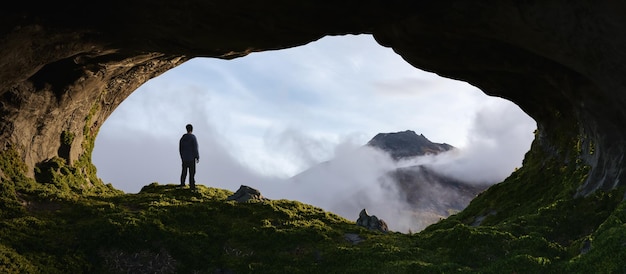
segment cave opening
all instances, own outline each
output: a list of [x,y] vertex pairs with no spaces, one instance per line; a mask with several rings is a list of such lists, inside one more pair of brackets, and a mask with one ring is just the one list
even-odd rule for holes
[[[177,184],[180,173],[178,141],[187,123],[194,124],[194,133],[198,137],[201,157],[196,178],[199,185],[236,190],[241,184],[258,188],[268,198],[300,200],[335,212],[339,211],[322,198],[305,191],[285,190],[284,182],[313,167],[367,143],[375,134],[412,130],[436,143],[446,143],[468,152],[454,164],[448,165],[448,169],[490,176],[475,179],[496,183],[518,168],[534,137],[536,122],[510,101],[487,95],[474,86],[416,69],[388,48],[382,47],[369,35],[327,37],[300,47],[256,53],[233,60],[195,58],[147,82],[125,99],[100,128],[92,156],[99,178],[128,193],[135,193],[150,183]],[[312,187],[314,192],[321,193],[336,190],[338,185],[350,185],[347,181],[367,181],[358,170],[369,169],[362,163],[346,164],[341,183],[325,177]]]

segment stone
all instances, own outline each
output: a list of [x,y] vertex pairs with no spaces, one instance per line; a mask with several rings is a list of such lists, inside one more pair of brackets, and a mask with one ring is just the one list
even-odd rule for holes
[[354,245],[358,244],[364,240],[357,234],[351,233],[347,233],[343,235],[346,240]]
[[262,196],[260,191],[251,187],[243,185],[241,185],[239,189],[233,194],[229,196],[226,200],[229,201],[243,202],[258,201],[268,200],[268,199]]
[[583,255],[587,254],[592,248],[592,244],[590,239],[585,239],[583,242],[582,246],[580,250],[580,254]]
[[381,219],[374,215],[370,216],[367,212],[365,208],[359,213],[359,217],[356,222],[357,226],[361,226],[371,230],[376,230],[382,232],[388,232],[388,227],[385,221]]

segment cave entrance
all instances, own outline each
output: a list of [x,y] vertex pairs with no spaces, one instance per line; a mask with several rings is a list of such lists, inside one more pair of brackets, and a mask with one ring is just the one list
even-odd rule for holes
[[[486,95],[476,88],[466,83],[445,78],[412,67],[390,49],[381,46],[369,35],[329,37],[296,48],[256,53],[233,60],[195,58],[147,82],[127,98],[114,112],[101,127],[92,156],[101,179],[128,193],[136,193],[145,185],[155,182],[163,184],[178,183],[180,169],[177,144],[186,123],[191,123],[198,138],[201,156],[196,179],[198,184],[235,190],[242,184],[266,186],[277,179],[290,177],[314,165],[331,158],[344,147],[363,145],[378,133],[412,130],[437,143],[447,143],[459,148],[478,150],[475,166],[487,164],[508,174],[521,165],[524,153],[528,152],[536,123],[511,102]],[[267,197],[270,187],[258,187]]]

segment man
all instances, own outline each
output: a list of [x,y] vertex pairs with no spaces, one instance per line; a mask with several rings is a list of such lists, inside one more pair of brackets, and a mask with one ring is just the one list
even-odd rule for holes
[[192,135],[193,127],[191,124],[187,124],[186,127],[187,133],[182,136],[179,142],[179,152],[181,157],[182,163],[181,181],[180,186],[184,188],[187,174],[189,170],[189,184],[191,189],[195,191],[195,173],[196,165],[199,161],[199,156],[197,139],[193,133]]

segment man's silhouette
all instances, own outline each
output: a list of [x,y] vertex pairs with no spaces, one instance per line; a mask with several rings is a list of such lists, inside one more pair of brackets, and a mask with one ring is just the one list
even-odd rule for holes
[[187,174],[189,170],[189,184],[191,189],[195,191],[195,177],[196,165],[199,161],[198,143],[196,137],[192,134],[193,128],[192,124],[187,124],[186,127],[187,133],[182,136],[179,142],[179,152],[181,157],[182,163],[181,181],[180,186],[184,188]]

